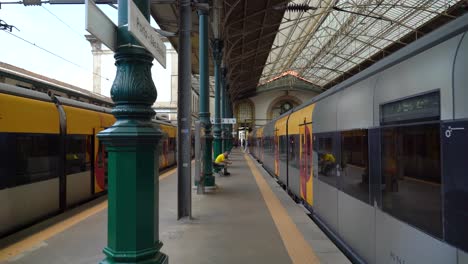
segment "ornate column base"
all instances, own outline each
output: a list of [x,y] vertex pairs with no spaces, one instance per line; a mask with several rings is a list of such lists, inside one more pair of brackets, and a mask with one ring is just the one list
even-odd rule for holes
[[[204,135],[205,146],[203,158],[203,169],[204,175],[203,173],[204,181],[204,186],[209,189],[210,188],[216,188],[215,182],[215,178],[213,175],[213,167],[212,163],[215,159],[212,159],[212,146],[213,136],[212,138],[210,127],[206,127],[208,128],[205,128],[205,137]],[[195,182],[195,186],[198,186],[198,182]]]
[[100,264],[128,264],[132,263],[132,264],[136,263],[141,264],[168,264],[168,256],[163,253],[159,251],[162,246],[162,242],[158,241],[154,247],[149,249],[134,251],[121,251],[117,252],[107,247],[102,251],[106,254],[107,258],[100,262]]

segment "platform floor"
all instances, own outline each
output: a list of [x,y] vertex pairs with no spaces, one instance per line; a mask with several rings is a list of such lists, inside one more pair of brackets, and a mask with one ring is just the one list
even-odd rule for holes
[[[177,177],[174,170],[160,176],[160,238],[164,244],[161,251],[169,256],[169,264],[198,263],[202,264],[275,263],[281,264],[294,263],[329,263],[338,264],[350,262],[309,218],[303,208],[295,203],[273,179],[249,156],[235,149],[230,158],[234,162],[230,169],[231,177],[216,177],[217,191],[203,195],[197,195],[195,189],[192,194],[192,220],[176,221],[177,195]],[[106,246],[107,222],[107,204],[104,197],[0,241],[0,262],[20,264],[33,263],[44,263],[53,264],[74,263],[78,264],[97,263],[105,257],[101,250]]]

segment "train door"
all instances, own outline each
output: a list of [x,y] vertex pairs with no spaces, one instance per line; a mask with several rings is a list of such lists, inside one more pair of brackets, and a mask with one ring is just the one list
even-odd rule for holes
[[264,136],[262,135],[260,139],[260,160],[262,164],[264,161]]
[[468,199],[468,179],[467,175],[468,169],[468,155],[466,154],[468,149],[468,121],[459,121],[457,122],[446,122],[441,125],[441,129],[442,161],[444,210],[444,228],[446,239],[449,243],[468,252],[468,227],[466,223],[468,223],[468,207],[467,203]]
[[278,177],[279,173],[279,142],[278,129],[275,129],[274,134],[274,153],[275,177]]
[[[160,168],[165,168],[169,165],[168,158],[169,142],[169,138],[166,132],[164,135],[162,139],[161,148],[161,153],[159,153],[159,160]],[[192,153],[192,149],[191,147],[191,151]]]
[[341,176],[340,163],[340,154],[341,140],[340,133],[334,132],[327,132],[314,135],[313,140],[315,153],[314,154],[314,166],[317,167],[317,181],[314,181],[314,192],[318,190],[317,197],[315,192],[313,197],[319,201],[321,201],[314,205],[314,211],[317,211],[321,218],[330,225],[330,227],[333,231],[338,233],[338,201],[339,177]]
[[300,191],[301,197],[308,205],[312,206],[312,160],[311,156],[312,152],[312,136],[310,127],[312,122],[307,123],[305,118],[303,123],[299,125],[299,136],[300,144],[299,142],[300,176]]
[[107,164],[107,152],[102,142],[98,140],[97,135],[100,131],[104,130],[106,128],[95,128],[94,131],[94,176],[93,193],[99,193],[103,191],[107,190],[108,175]]

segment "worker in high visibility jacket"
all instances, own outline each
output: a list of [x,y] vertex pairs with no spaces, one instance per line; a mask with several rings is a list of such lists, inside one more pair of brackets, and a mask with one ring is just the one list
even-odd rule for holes
[[323,155],[319,163],[320,170],[319,174],[320,173],[324,176],[335,176],[333,175],[329,175],[333,173],[333,170],[336,165],[336,160],[332,153],[327,153]]
[[224,168],[224,175],[230,175],[230,174],[227,170],[227,166],[228,164],[232,164],[232,162],[228,159],[229,153],[230,152],[226,151],[217,156],[214,162],[215,170],[218,169]]

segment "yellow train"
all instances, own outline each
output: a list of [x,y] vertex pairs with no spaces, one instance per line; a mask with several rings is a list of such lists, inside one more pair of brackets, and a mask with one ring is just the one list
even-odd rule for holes
[[[0,84],[0,229],[0,238],[47,217],[94,198],[107,190],[107,152],[97,138],[97,134],[113,124],[115,120],[109,109],[65,98],[50,96],[46,94],[5,84]],[[158,126],[166,133],[162,141],[159,156],[160,170],[172,166],[176,163],[176,126],[159,121],[153,121],[155,126]]]

